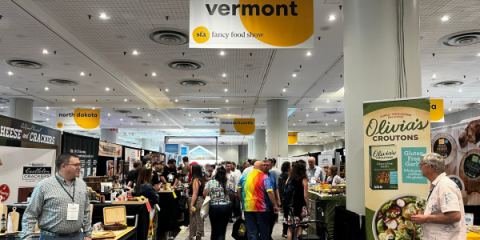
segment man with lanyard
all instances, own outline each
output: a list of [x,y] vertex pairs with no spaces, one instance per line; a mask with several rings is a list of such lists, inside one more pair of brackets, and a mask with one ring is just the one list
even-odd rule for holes
[[40,240],[55,240],[59,239],[78,240],[91,240],[92,230],[90,216],[90,207],[87,187],[84,181],[79,177],[81,166],[80,160],[77,155],[69,153],[63,153],[55,160],[55,164],[58,171],[54,176],[45,179],[38,183],[33,192],[30,202],[23,215],[22,226],[24,236],[21,238],[31,240],[35,231],[35,226],[37,222],[40,229]]
[[431,183],[430,189],[424,213],[419,212],[410,218],[414,223],[422,225],[423,239],[450,240],[463,240],[467,239],[466,232],[466,225],[464,207],[462,196],[460,190],[456,184],[448,177],[444,171],[445,165],[443,157],[436,153],[430,153],[422,156],[419,166],[422,173]]
[[307,178],[310,184],[311,183],[319,183],[322,181],[323,177],[323,173],[322,169],[318,166],[315,166],[315,158],[313,157],[309,157],[308,159],[307,174]]
[[[275,175],[271,172],[269,171],[271,170],[273,165],[273,161],[270,159],[265,159],[267,160],[263,160],[263,173],[268,176],[270,182],[274,193],[275,195],[277,205],[280,207],[281,203],[278,187],[275,177]],[[274,212],[273,208],[275,207],[268,197],[267,200],[266,198],[267,204],[270,209],[269,229],[270,239],[273,240],[272,235],[273,230],[275,223],[278,219],[278,214]]]
[[175,169],[176,161],[175,159],[171,159],[169,160],[168,161],[168,167],[165,167],[163,173],[161,177],[161,181],[165,184],[168,183],[173,184],[175,179],[174,180],[174,176],[177,172],[177,171],[176,167]]

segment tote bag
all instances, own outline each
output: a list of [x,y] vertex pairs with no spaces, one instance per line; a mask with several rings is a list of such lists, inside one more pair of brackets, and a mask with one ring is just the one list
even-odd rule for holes
[[206,218],[208,216],[209,212],[209,208],[211,200],[210,196],[207,196],[204,201],[201,208],[201,213],[200,211],[201,218]]

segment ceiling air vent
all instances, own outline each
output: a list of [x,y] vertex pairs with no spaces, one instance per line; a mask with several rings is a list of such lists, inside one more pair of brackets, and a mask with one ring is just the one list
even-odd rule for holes
[[0,104],[4,104],[9,103],[9,99],[5,98],[1,98],[0,96]]
[[469,32],[457,33],[453,35],[447,36],[449,37],[444,38],[443,43],[444,45],[449,46],[457,47],[466,46],[479,43],[480,41],[480,31],[471,31],[473,32]]
[[189,40],[188,35],[184,32],[180,30],[174,29],[165,28],[163,29],[156,29],[152,31],[149,35],[149,38],[153,41],[161,44],[168,45],[174,45],[172,46],[188,44]]
[[115,110],[116,113],[127,114],[131,114],[132,112],[133,111],[125,110]]
[[209,116],[204,117],[202,118],[205,119],[212,120],[217,119],[217,117]]
[[339,114],[343,112],[340,111],[327,111],[322,113],[332,115],[335,114]]
[[146,123],[144,124],[151,123],[151,121],[147,121],[143,120],[145,121],[138,121],[141,123]]
[[212,124],[217,124],[217,122],[213,121],[209,121],[205,123]]
[[24,59],[8,59],[4,60],[4,62],[9,65],[14,67],[26,69],[39,69],[46,68],[48,65],[45,64],[34,60]]
[[178,70],[184,70],[189,71],[201,69],[204,65],[203,63],[191,60],[173,60],[168,63],[168,66],[173,69]]
[[48,81],[50,83],[55,85],[66,86],[74,86],[78,85],[78,83],[72,80],[64,79],[52,79]]
[[305,122],[310,125],[316,124],[320,124],[323,122],[317,121],[308,121],[310,122]]
[[144,117],[138,116],[127,116],[128,118],[135,119],[141,119]]
[[193,79],[189,79],[187,80],[183,80],[179,82],[182,86],[204,86],[208,84],[206,82],[202,80]]
[[208,110],[202,110],[204,111],[200,111],[197,113],[204,114],[215,114],[218,112],[214,111]]
[[464,84],[464,82],[460,80],[445,80],[447,81],[443,81],[432,83],[431,86],[440,88],[455,87],[459,86]]
[[39,120],[34,120],[34,122],[39,123],[43,123],[47,121]]

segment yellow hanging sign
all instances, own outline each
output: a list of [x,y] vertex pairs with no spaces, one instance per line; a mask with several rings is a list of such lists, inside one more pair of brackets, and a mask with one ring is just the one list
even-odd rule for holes
[[288,144],[296,144],[298,141],[298,132],[288,132]]
[[430,121],[433,122],[444,122],[444,106],[443,99],[430,99]]

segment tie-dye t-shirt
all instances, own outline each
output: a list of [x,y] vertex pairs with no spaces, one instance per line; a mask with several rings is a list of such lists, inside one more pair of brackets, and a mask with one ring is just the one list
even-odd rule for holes
[[266,200],[268,196],[267,192],[273,191],[270,181],[267,175],[257,169],[254,169],[246,175],[242,176],[238,184],[238,188],[242,190],[242,194],[243,210],[247,212],[264,212],[269,211]]

